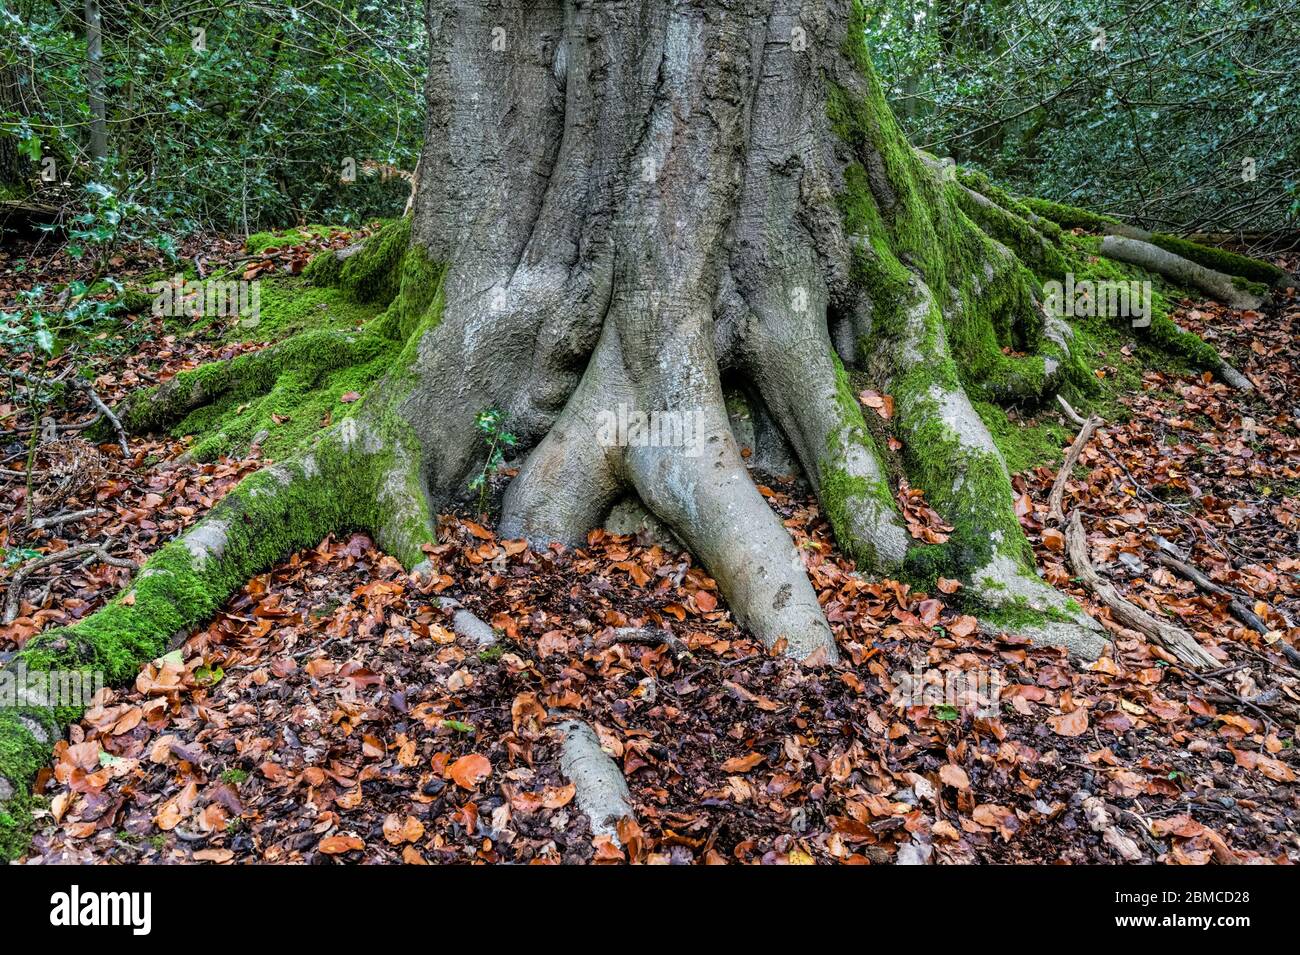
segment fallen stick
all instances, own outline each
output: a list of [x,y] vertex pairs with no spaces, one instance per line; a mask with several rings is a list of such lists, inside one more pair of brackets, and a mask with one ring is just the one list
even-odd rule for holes
[[39,530],[54,526],[70,523],[101,513],[106,513],[103,508],[94,507],[74,512],[64,512],[47,517],[34,519],[31,523],[32,528]]
[[577,805],[589,820],[593,835],[605,835],[621,843],[617,831],[617,823],[624,818],[635,818],[630,793],[622,773],[611,757],[602,750],[597,735],[587,723],[570,719],[557,727],[563,735],[560,758],[561,772],[575,784]]
[[1063,497],[1066,485],[1083,449],[1096,429],[1101,423],[1101,419],[1091,415],[1085,422],[1068,450],[1063,463],[1058,472],[1049,496],[1048,507],[1048,520],[1059,524],[1064,522]]
[[21,593],[27,579],[36,571],[71,558],[93,553],[101,562],[117,567],[135,570],[137,565],[128,559],[115,557],[108,552],[104,545],[96,543],[82,543],[34,560],[18,569],[13,575],[6,594],[3,621],[6,625],[11,623],[16,619],[21,599]]
[[1262,634],[1268,633],[1270,629],[1265,622],[1240,600],[1237,595],[1215,583],[1194,566],[1165,552],[1157,552],[1156,557],[1157,561],[1192,582],[1203,591],[1229,599],[1229,611],[1238,621]]
[[1057,393],[1056,399],[1067,419],[1077,426],[1082,427],[1086,422],[1069,403],[1062,394]]
[[123,454],[124,461],[131,459],[125,430],[120,420],[108,405],[104,403],[90,383],[75,377],[69,381],[74,387],[86,394],[94,407],[110,422],[117,436],[119,446]]
[[681,657],[690,654],[689,650],[684,642],[666,630],[658,628],[621,627],[613,629],[610,638],[598,640],[595,645],[602,649],[615,643],[636,644],[654,646],[667,645],[675,657]]
[[[130,455],[125,430],[120,420],[108,405],[101,399],[91,383],[74,375],[65,379],[67,384],[85,394],[100,415],[108,419],[116,433],[119,445],[125,459],[129,459]],[[42,383],[26,373],[12,368],[9,374],[22,380],[30,386],[34,387]]]
[[1076,508],[1071,514],[1066,533],[1067,554],[1075,574],[1102,602],[1121,625],[1141,633],[1165,648],[1187,667],[1195,670],[1218,667],[1221,663],[1200,645],[1193,636],[1179,627],[1158,618],[1128,601],[1110,584],[1102,579],[1092,565],[1080,514]]

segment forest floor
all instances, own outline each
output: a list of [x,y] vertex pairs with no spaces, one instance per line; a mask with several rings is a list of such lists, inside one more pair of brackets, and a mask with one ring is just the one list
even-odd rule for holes
[[[462,515],[442,519],[434,580],[418,583],[361,534],[328,539],[249,582],[214,621],[141,670],[134,687],[110,689],[58,745],[38,784],[49,802],[27,860],[33,862],[850,862],[1208,863],[1300,861],[1297,737],[1300,732],[1300,671],[1278,649],[1300,639],[1300,302],[1290,298],[1265,315],[1185,300],[1176,318],[1226,354],[1258,387],[1245,396],[1203,375],[1145,368],[1126,345],[1103,355],[1099,374],[1135,384],[1119,393],[1066,488],[1066,509],[1083,508],[1094,565],[1130,601],[1183,624],[1223,665],[1192,677],[1160,649],[1116,625],[1066,569],[1060,532],[1046,527],[1047,496],[1062,454],[1017,474],[1018,509],[1046,576],[1104,621],[1114,652],[1088,667],[985,627],[959,608],[960,584],[943,580],[933,595],[859,577],[835,548],[817,504],[795,482],[771,480],[761,489],[797,540],[844,654],[838,666],[804,669],[768,654],[734,624],[709,577],[688,558],[649,541],[594,532],[583,549],[535,552]],[[35,531],[27,522],[27,408],[0,403],[0,546],[21,557],[0,569],[1,586],[28,556],[92,541],[136,562],[199,518],[241,478],[267,463],[259,454],[205,464],[186,460],[178,437],[132,438],[127,459],[114,444],[91,445],[70,427],[38,450],[31,516],[95,512]],[[110,403],[186,368],[254,346],[223,341],[218,330],[184,334],[142,314],[92,357],[97,390]],[[575,715],[591,724],[626,776],[637,815],[616,840],[593,836],[559,767],[556,723]],[[16,621],[0,629],[0,661],[38,631],[88,615],[128,582],[130,570],[66,560],[28,579]],[[1155,559],[1161,538],[1254,609],[1272,629],[1261,635]],[[500,633],[488,651],[455,635],[438,596],[453,596]],[[270,253],[242,268],[297,271],[306,253],[343,237]],[[903,491],[914,533],[935,540],[945,529],[920,498]],[[1068,442],[1076,430],[1052,407],[1011,427],[1049,425]],[[619,642],[614,627],[662,628],[672,641]],[[0,253],[0,294],[24,280]],[[243,255],[228,241],[204,248],[214,263]],[[74,403],[60,420],[75,427],[93,412]],[[931,688],[924,700],[899,700],[908,681]],[[867,415],[886,415],[890,403],[867,393]]]

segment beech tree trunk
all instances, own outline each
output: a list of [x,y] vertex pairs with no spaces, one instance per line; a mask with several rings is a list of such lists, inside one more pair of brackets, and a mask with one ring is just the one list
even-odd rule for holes
[[[911,544],[842,366],[862,367],[881,389],[915,390],[898,423],[917,438],[917,480],[959,527],[954,564],[991,603],[1015,602],[1074,618],[1074,626],[1046,627],[1050,639],[1074,639],[1089,653],[1100,648],[1088,622],[1033,577],[1013,513],[1006,467],[965,394],[943,326],[959,320],[981,350],[1042,345],[1045,319],[1013,253],[984,235],[960,209],[960,190],[904,142],[865,59],[859,10],[849,2],[599,3],[556,0],[529,4],[429,2],[429,119],[411,240],[446,268],[441,323],[424,335],[414,367],[419,383],[398,407],[422,447],[422,481],[435,509],[455,497],[481,460],[475,413],[499,408],[529,454],[504,499],[502,534],[579,543],[624,494],[634,494],[684,541],[718,580],[740,619],[768,643],[783,639],[793,654],[834,653],[834,643],[791,540],[750,479],[730,430],[723,400],[723,382],[738,384],[760,415],[775,421],[831,517],[842,545],[869,571],[899,572]],[[599,424],[620,407],[702,421],[704,451],[602,442]],[[1054,327],[1036,368],[980,368],[1043,392],[1066,361],[1066,331]]]

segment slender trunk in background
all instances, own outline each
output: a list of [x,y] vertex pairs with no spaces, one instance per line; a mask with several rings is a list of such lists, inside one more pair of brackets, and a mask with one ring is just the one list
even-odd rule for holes
[[85,14],[87,53],[87,84],[90,115],[90,153],[92,160],[100,160],[106,157],[108,152],[102,52],[102,21],[98,0],[85,0]]
[[[18,151],[18,139],[9,133],[0,133],[0,196],[7,197],[24,183],[26,171],[23,158]],[[14,113],[22,114],[21,101],[17,84],[17,71],[10,63],[0,63],[0,119],[11,118]]]

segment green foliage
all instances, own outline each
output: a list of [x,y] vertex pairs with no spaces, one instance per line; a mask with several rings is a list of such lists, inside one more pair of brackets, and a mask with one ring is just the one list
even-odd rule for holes
[[40,181],[41,162],[52,158],[59,182],[121,184],[128,170],[150,170],[139,182],[146,203],[160,209],[167,219],[188,227],[248,233],[292,222],[323,221],[351,224],[402,209],[410,184],[388,169],[414,169],[423,131],[424,19],[420,0],[350,4],[327,2],[302,5],[219,3],[198,10],[135,0],[105,6],[103,45],[110,159],[98,167],[89,161],[84,27],[80,5],[0,0],[0,74],[15,77],[17,97],[0,100],[0,134],[13,136],[27,170],[21,191],[41,193],[60,186]]
[[1174,231],[1257,231],[1294,224],[1300,209],[1296,170],[1300,165],[1300,0],[1065,0],[1047,5],[983,0],[946,4],[867,0],[866,41],[899,121],[913,143],[964,165],[977,164],[1017,193],[1049,197],[1106,211],[1148,227]]

